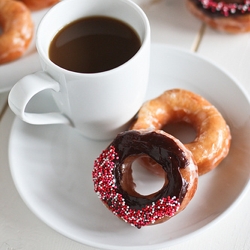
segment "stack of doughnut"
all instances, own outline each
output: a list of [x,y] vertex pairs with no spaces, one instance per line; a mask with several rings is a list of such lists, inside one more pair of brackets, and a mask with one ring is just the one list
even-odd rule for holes
[[0,0],[0,64],[8,63],[17,59],[21,57],[25,52],[29,46],[33,37],[34,30],[34,26],[30,10],[39,10],[52,5],[58,2],[60,0],[25,0],[21,1],[13,0]]
[[[231,136],[229,127],[220,113],[214,106],[202,97],[192,92],[182,89],[172,89],[166,91],[158,97],[144,103],[135,118],[129,130],[119,133],[117,136],[95,161],[92,176],[94,184],[94,190],[107,208],[119,218],[135,227],[140,228],[144,226],[159,224],[168,220],[186,208],[189,203],[194,196],[197,189],[198,181],[198,177],[207,173],[216,168],[221,161],[227,156],[230,146]],[[164,183],[161,189],[151,194],[143,195],[136,191],[132,173],[132,165],[136,160],[153,174],[161,175],[164,179]],[[168,123],[176,123],[182,122],[191,124],[196,129],[196,137],[192,142],[184,144],[172,135],[163,130]]]
[[195,16],[211,27],[219,31],[231,33],[242,33],[250,31],[250,0],[223,0],[225,1],[217,0],[186,0],[187,7],[194,16]]

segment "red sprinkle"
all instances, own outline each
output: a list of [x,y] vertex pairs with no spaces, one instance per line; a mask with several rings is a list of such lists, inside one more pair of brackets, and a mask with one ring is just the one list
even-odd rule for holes
[[98,196],[110,209],[113,213],[122,219],[126,222],[138,228],[154,223],[159,220],[166,216],[171,217],[175,215],[181,205],[176,197],[172,197],[162,198],[144,207],[140,210],[132,209],[127,205],[125,200],[121,194],[117,192],[114,174],[113,174],[115,166],[114,160],[119,158],[115,150],[115,146],[111,146],[103,151],[100,155],[95,161],[93,170],[92,175],[94,183],[94,189]]
[[221,2],[217,2],[213,0],[197,0],[203,5],[201,6],[205,9],[209,9],[212,12],[218,12],[222,13],[225,17],[229,16],[231,14],[235,14],[236,12],[237,11],[241,11],[239,12],[243,14],[249,12],[250,12],[250,0],[245,0],[243,4],[233,3],[226,3],[222,1]]

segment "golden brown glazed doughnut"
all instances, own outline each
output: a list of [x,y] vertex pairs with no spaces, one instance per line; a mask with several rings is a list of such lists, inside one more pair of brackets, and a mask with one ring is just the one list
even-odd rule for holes
[[9,0],[0,0],[0,25],[2,29],[2,33],[0,36],[0,64],[6,63],[14,60],[22,56],[28,47],[32,39],[33,35],[33,22],[30,13],[29,9],[22,3],[17,1]]
[[198,167],[199,175],[202,175],[214,169],[227,155],[229,151],[231,139],[230,130],[223,117],[215,107],[202,97],[189,91],[180,89],[174,89],[163,92],[163,94],[158,97],[143,104],[134,123],[131,128],[135,130],[146,129],[152,130],[153,129],[157,130],[162,129],[166,124],[183,121],[192,125],[196,130],[196,137],[194,141],[185,145],[193,154],[196,163]]
[[216,0],[186,0],[187,7],[192,14],[214,29],[230,33],[242,33],[250,31],[250,0],[226,0],[222,1]]
[[21,0],[29,9],[33,11],[38,10],[44,9],[45,8],[50,7],[59,2],[61,0]]
[[[119,133],[113,141],[100,155],[95,162],[93,172],[94,189],[98,196],[108,209],[119,218],[135,227],[140,228],[144,226],[156,224],[164,222],[177,214],[185,208],[193,197],[197,189],[198,177],[198,172],[197,167],[194,163],[192,154],[180,141],[163,131],[137,131],[132,130]],[[136,192],[132,174],[132,165],[135,160],[146,155],[156,162],[164,170],[165,176],[165,182],[162,188],[157,192],[147,195],[143,195]]]

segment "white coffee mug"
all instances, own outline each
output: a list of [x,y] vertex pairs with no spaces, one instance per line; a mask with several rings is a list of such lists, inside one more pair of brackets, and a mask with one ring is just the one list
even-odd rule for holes
[[[129,122],[137,112],[142,104],[145,96],[148,81],[150,53],[150,29],[149,22],[144,12],[133,2],[129,0],[65,0],[60,2],[49,10],[42,20],[38,28],[36,40],[36,44],[42,67],[42,71],[26,76],[16,83],[10,92],[8,100],[9,105],[13,112],[25,122],[38,125],[47,124],[68,124],[73,126],[83,135],[89,138],[99,140],[112,139],[119,132],[125,129]],[[49,59],[48,52],[50,44],[55,35],[66,25],[76,20],[88,16],[106,16],[118,19],[128,24],[135,29],[138,34],[141,41],[141,46],[139,50],[130,60],[115,68],[101,73],[78,73],[66,70],[56,65]],[[28,113],[25,109],[31,98],[41,91],[51,89],[55,101],[61,113]]]

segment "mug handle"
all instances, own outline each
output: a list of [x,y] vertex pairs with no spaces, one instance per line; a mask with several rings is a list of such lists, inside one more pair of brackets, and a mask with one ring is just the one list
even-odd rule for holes
[[59,92],[61,86],[45,72],[40,71],[33,74],[27,75],[17,82],[11,90],[8,97],[8,102],[11,109],[16,115],[24,121],[28,123],[37,125],[54,124],[71,124],[70,120],[62,114],[58,112],[44,113],[29,113],[25,111],[27,105],[33,96],[42,91],[47,89],[51,89],[54,91]]

